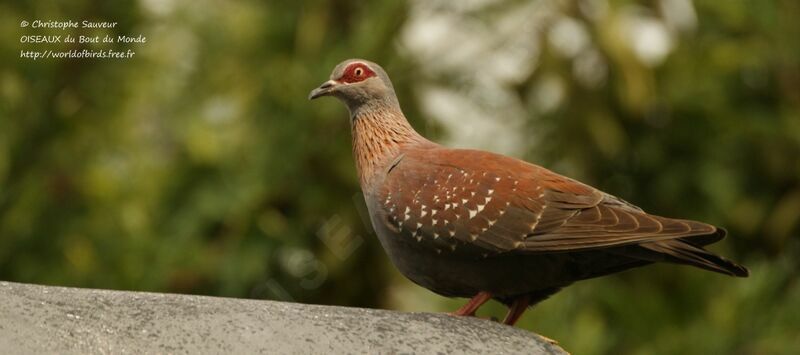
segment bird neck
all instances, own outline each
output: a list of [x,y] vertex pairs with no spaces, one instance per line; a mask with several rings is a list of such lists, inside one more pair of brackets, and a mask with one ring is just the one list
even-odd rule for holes
[[351,127],[353,143],[353,152],[361,185],[364,187],[370,185],[380,173],[387,169],[392,160],[409,147],[421,144],[433,144],[415,131],[411,126],[399,108],[381,105],[376,107],[360,107],[351,112]]

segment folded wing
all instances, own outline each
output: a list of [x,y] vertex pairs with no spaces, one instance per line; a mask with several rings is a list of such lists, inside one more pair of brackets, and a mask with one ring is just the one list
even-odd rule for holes
[[[694,221],[667,218],[651,215],[624,201],[589,186],[525,162],[484,152],[467,150],[438,150],[433,154],[409,151],[386,177],[379,198],[386,216],[385,223],[396,231],[399,237],[411,238],[440,252],[453,252],[469,255],[479,254],[486,256],[507,253],[537,253],[568,252],[643,244],[647,250],[639,255],[649,261],[656,254],[668,254],[676,261],[699,262],[696,248],[722,238],[724,232],[711,225]],[[687,246],[667,242],[678,239]]]

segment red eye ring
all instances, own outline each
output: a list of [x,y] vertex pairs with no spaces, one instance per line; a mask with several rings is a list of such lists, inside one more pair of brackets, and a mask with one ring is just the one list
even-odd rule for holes
[[366,64],[358,62],[351,64],[344,70],[343,75],[338,79],[342,82],[347,83],[354,83],[363,81],[372,77],[376,77],[376,73],[369,68]]

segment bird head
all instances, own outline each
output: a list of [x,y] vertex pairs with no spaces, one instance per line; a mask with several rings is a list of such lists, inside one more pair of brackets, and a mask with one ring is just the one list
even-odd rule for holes
[[352,112],[366,104],[396,104],[397,99],[391,82],[384,70],[378,65],[372,62],[361,59],[349,59],[338,64],[334,69],[329,80],[310,92],[309,101],[324,96],[333,96],[344,102]]

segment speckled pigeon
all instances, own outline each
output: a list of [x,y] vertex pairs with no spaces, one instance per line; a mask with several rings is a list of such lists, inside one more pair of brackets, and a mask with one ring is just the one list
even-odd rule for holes
[[490,299],[495,299],[510,307],[503,323],[513,325],[526,309],[575,281],[597,277],[656,262],[669,262],[689,265],[728,275],[746,277],[748,269],[705,250],[703,246],[719,241],[725,236],[725,230],[706,223],[651,215],[623,200],[577,181],[524,161],[484,151],[447,148],[424,138],[412,128],[402,112],[389,77],[379,65],[365,60],[351,59],[338,64],[327,82],[310,92],[309,99],[332,95],[344,102],[349,110],[355,160],[371,221],[383,247],[396,267],[413,282],[444,296],[472,298],[454,314],[472,316],[478,308]]

